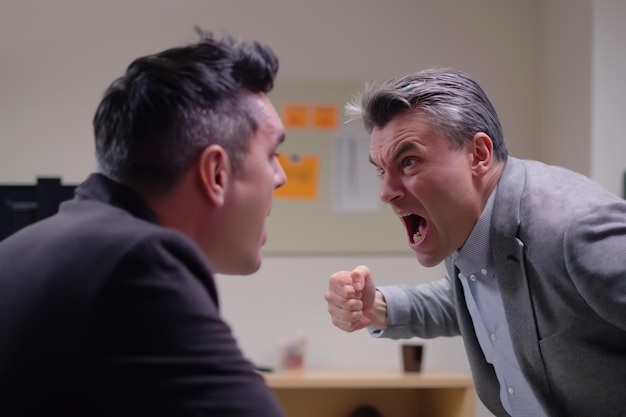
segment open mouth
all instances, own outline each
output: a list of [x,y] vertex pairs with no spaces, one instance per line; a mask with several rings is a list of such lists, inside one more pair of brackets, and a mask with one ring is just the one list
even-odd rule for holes
[[418,244],[424,239],[424,235],[422,232],[424,229],[426,222],[424,218],[418,215],[412,214],[408,214],[410,215],[403,216],[402,220],[405,226],[410,243],[414,244]]

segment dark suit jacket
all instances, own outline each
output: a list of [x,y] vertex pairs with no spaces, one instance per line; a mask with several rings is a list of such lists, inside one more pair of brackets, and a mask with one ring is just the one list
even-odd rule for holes
[[95,173],[78,188],[74,199],[62,204],[57,215],[37,223],[0,242],[0,416],[7,416],[180,416],[277,417],[283,414],[270,389],[238,348],[230,329],[220,317],[216,287],[206,259],[193,242],[176,231],[160,227],[146,205],[133,192]]
[[[564,169],[535,162],[509,158],[496,192],[492,214],[490,241],[507,320],[517,359],[535,394],[549,415],[581,417],[591,416],[626,417],[626,241],[626,201],[609,193],[586,177]],[[496,416],[507,416],[499,400],[499,385],[492,366],[486,361],[478,343],[455,266],[447,259],[448,278],[413,288],[381,288],[387,300],[389,311],[389,326],[381,336],[394,338],[415,336],[426,337],[462,334],[479,397]]]

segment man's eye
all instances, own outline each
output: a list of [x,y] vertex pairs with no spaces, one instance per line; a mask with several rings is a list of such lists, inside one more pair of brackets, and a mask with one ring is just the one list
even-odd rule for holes
[[403,170],[406,170],[415,167],[419,162],[418,158],[414,157],[409,157],[402,160],[401,166]]
[[382,168],[376,168],[376,175],[380,178],[382,178],[384,176],[385,172]]

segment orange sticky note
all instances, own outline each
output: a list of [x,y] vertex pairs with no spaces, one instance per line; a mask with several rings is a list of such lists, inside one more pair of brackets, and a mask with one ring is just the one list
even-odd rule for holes
[[283,105],[283,121],[286,129],[301,128],[305,128],[309,127],[309,106],[305,104],[291,103],[287,103]]
[[313,107],[313,123],[315,128],[322,129],[329,129],[333,130],[337,128],[339,121],[338,106],[334,104],[318,104]]
[[287,177],[287,181],[284,186],[275,190],[274,195],[275,198],[307,200],[316,200],[319,180],[319,157],[315,155],[281,154],[278,159]]

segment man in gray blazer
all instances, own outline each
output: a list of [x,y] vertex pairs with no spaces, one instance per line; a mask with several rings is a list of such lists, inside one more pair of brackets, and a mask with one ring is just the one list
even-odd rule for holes
[[390,338],[431,337],[462,335],[480,399],[496,416],[626,416],[626,271],[626,202],[582,175],[561,168],[509,157],[496,111],[480,87],[465,74],[451,69],[430,69],[402,78],[368,86],[359,101],[346,106],[350,115],[362,117],[366,128],[371,134],[371,159],[382,180],[381,198],[390,205],[406,227],[409,244],[424,267],[446,262],[447,278],[414,287],[386,286],[376,288],[367,265],[332,274],[325,296],[333,323],[347,332],[367,328],[373,336]]

